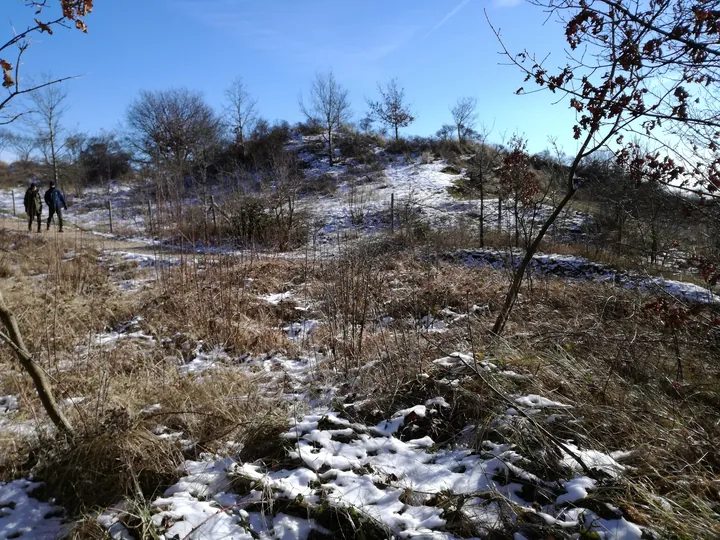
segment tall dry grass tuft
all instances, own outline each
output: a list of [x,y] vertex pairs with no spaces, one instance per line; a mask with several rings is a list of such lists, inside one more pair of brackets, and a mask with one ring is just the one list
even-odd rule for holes
[[284,306],[274,306],[257,299],[257,295],[280,292],[285,286],[284,272],[292,273],[301,271],[296,266],[281,260],[257,260],[251,257],[246,260],[240,260],[230,257],[205,256],[194,265],[184,265],[167,273],[162,281],[162,295],[156,298],[145,312],[148,324],[170,335],[176,332],[188,333],[211,346],[217,346],[238,354],[293,350],[293,346],[282,329],[288,322],[289,313],[284,312]]
[[62,502],[71,514],[111,505],[124,497],[150,497],[161,492],[174,481],[183,458],[181,451],[175,444],[159,438],[143,427],[130,425],[126,416],[107,417],[97,431],[86,433],[72,440],[58,441],[39,450],[38,463],[34,473],[45,482],[45,491]]

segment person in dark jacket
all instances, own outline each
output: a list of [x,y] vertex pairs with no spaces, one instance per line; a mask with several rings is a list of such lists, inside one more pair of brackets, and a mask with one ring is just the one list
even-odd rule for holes
[[44,194],[45,201],[48,207],[49,215],[47,222],[47,230],[48,230],[55,214],[58,216],[58,232],[63,232],[63,228],[62,209],[67,210],[67,207],[65,199],[61,191],[56,187],[54,182],[50,182],[49,188]]
[[25,193],[24,202],[25,211],[28,217],[28,231],[31,233],[33,222],[36,218],[37,222],[37,233],[41,232],[41,220],[42,200],[38,186],[33,182]]

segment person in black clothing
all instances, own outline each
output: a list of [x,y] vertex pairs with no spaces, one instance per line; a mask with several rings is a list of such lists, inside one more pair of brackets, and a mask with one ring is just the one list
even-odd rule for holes
[[63,228],[62,209],[67,210],[67,207],[65,199],[61,191],[56,187],[54,182],[50,182],[49,188],[45,193],[45,201],[48,207],[49,215],[47,222],[47,230],[48,230],[55,214],[58,216],[58,232],[63,232]]
[[25,193],[24,202],[25,211],[28,217],[28,232],[32,231],[32,225],[34,220],[37,219],[37,233],[41,232],[41,219],[42,199],[37,185],[33,182]]

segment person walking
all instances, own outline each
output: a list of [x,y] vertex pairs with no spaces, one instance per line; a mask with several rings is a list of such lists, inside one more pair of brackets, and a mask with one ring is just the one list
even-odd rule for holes
[[54,182],[50,182],[49,187],[44,196],[48,208],[49,216],[47,222],[47,230],[48,230],[55,214],[58,216],[58,232],[63,232],[63,227],[62,210],[68,210],[64,196],[60,190],[56,187]]
[[33,181],[25,194],[24,199],[24,203],[25,211],[28,217],[28,231],[31,233],[33,222],[36,218],[37,222],[37,232],[41,233],[41,220],[42,200],[38,186]]

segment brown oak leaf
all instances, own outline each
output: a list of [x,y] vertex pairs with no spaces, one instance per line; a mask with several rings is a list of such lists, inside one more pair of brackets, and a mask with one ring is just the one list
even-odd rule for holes
[[41,33],[46,32],[51,35],[53,34],[52,28],[47,24],[44,23],[40,21],[36,18],[35,21],[38,26],[39,26],[40,30]]

